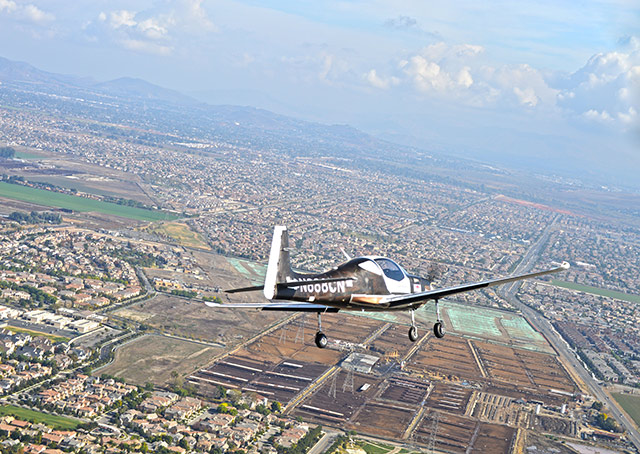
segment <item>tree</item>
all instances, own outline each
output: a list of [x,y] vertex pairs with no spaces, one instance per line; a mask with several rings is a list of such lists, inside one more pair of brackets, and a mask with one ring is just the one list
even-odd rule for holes
[[277,401],[273,401],[271,405],[271,411],[273,411],[275,413],[280,413],[282,410],[282,405],[281,403]]

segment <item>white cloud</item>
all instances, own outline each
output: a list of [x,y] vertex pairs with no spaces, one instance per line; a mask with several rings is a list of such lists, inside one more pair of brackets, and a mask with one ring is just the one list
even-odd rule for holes
[[[109,24],[112,28],[117,29],[123,27],[134,27],[137,23],[135,20],[136,13],[132,11],[124,10],[120,10],[118,11],[114,11],[109,13]],[[107,16],[101,12],[98,18],[103,18]]]
[[583,117],[587,118],[587,119],[604,123],[610,123],[613,119],[609,113],[605,110],[600,112],[594,109],[591,109],[583,113]]
[[48,12],[42,10],[33,4],[19,4],[12,0],[0,0],[0,13],[3,12],[10,14],[19,19],[23,19],[29,22],[42,23],[50,22],[55,20],[55,16]]
[[6,12],[10,13],[16,10],[17,9],[17,5],[14,1],[10,0],[0,0],[0,12]]
[[396,77],[391,77],[385,78],[378,76],[378,75],[375,69],[371,69],[368,73],[365,74],[365,78],[371,86],[381,89],[387,89],[390,87],[399,83],[399,79]]
[[147,10],[139,11],[124,9],[100,12],[95,20],[86,25],[84,29],[90,41],[111,41],[128,50],[138,52],[164,56],[172,54],[176,46],[192,44],[190,37],[195,35],[218,32],[202,6],[202,0],[183,0],[175,3],[167,2],[158,3],[152,8]]
[[132,39],[126,39],[121,41],[122,45],[126,48],[133,51],[165,56],[172,54],[172,49],[170,46],[166,46],[147,41]]
[[53,21],[55,18],[53,14],[44,12],[36,6],[31,4],[29,4],[24,7],[23,12],[27,18],[35,22],[44,22]]
[[583,67],[571,74],[556,81],[557,86],[562,90],[558,98],[558,104],[568,112],[576,114],[587,120],[607,124],[622,130],[628,130],[637,120],[637,112],[640,108],[638,104],[640,100],[640,41],[633,36],[624,48],[615,51],[599,53],[591,57]]

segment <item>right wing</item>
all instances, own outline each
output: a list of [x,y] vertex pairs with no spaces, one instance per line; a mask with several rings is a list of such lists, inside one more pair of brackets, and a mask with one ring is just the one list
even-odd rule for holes
[[208,307],[224,308],[260,309],[266,311],[281,311],[304,312],[319,312],[323,313],[328,312],[338,312],[340,308],[326,306],[321,304],[317,304],[300,302],[263,303],[235,303],[225,304],[210,302],[204,302]]
[[549,270],[542,271],[518,275],[492,279],[480,282],[464,284],[452,287],[432,290],[418,293],[400,295],[385,299],[385,301],[390,309],[395,309],[410,308],[418,306],[429,300],[435,300],[452,295],[488,287],[505,284],[516,281],[550,274],[569,269],[570,266],[568,262],[563,262],[560,266]]

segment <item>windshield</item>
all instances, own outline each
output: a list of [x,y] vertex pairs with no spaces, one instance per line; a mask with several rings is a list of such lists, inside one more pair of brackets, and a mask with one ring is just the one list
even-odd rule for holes
[[384,258],[379,258],[374,260],[380,267],[386,276],[391,279],[398,281],[404,280],[405,275],[401,268],[394,262],[392,260]]

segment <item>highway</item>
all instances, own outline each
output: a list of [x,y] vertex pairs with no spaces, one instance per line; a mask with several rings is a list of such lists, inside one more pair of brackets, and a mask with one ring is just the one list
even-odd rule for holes
[[[627,432],[627,436],[639,452],[640,450],[640,434],[626,413],[623,413],[613,401],[609,394],[605,392],[592,375],[585,367],[561,336],[544,316],[523,303],[515,296],[523,281],[516,281],[502,287],[499,292],[513,307],[518,308],[533,327],[542,333],[558,354],[573,368],[575,372],[588,387],[592,394],[597,400],[601,401],[608,410]],[[531,271],[556,224],[558,217],[557,215],[552,222],[546,227],[538,241],[529,249],[516,269],[514,275]]]

